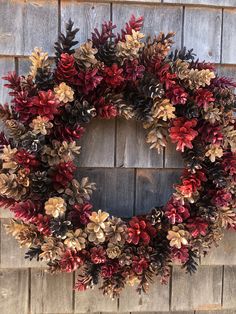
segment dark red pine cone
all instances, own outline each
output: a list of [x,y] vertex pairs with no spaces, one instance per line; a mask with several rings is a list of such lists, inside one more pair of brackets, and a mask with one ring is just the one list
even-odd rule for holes
[[199,134],[202,134],[202,138],[203,142],[215,144],[221,144],[224,138],[221,127],[216,125],[214,126],[211,124],[207,122],[205,122],[203,126],[198,130]]
[[118,268],[119,270],[119,265],[118,263],[113,261],[113,262],[106,263],[106,264],[101,267],[101,276],[104,278],[111,278],[116,272],[117,274]]
[[218,207],[227,207],[231,201],[232,199],[232,194],[225,189],[221,189],[221,190],[214,191],[210,191],[210,195],[211,193],[213,196],[211,201],[213,205],[217,206]]
[[16,93],[14,100],[13,98],[14,107],[15,111],[19,114],[19,118],[21,122],[27,122],[32,116],[31,110],[32,104],[31,100],[28,96],[28,93],[23,91]]
[[53,172],[52,179],[53,185],[56,190],[67,187],[70,181],[73,179],[76,168],[75,163],[74,165],[73,161],[70,161],[66,162],[62,162],[57,165]]
[[37,204],[36,204],[29,200],[24,201],[26,202],[15,203],[10,209],[14,214],[16,219],[20,219],[24,221],[25,222],[31,222],[37,214],[39,210]]
[[168,90],[171,88],[173,88],[173,85],[176,85],[176,83],[175,79],[177,78],[177,74],[175,73],[171,73],[171,69],[169,64],[162,65],[157,63],[156,67],[156,73],[159,78],[161,83],[165,86],[166,90]]
[[200,217],[196,217],[193,219],[189,219],[187,225],[187,227],[189,231],[194,238],[198,237],[200,235],[205,236],[207,232],[208,224],[208,223],[201,218]]
[[81,259],[80,255],[79,257],[76,251],[67,249],[63,255],[62,255],[60,260],[59,263],[62,271],[69,273],[74,271],[80,267],[83,263],[83,259]]
[[52,90],[47,90],[49,91],[40,91],[37,96],[32,97],[31,102],[31,106],[29,109],[30,112],[35,115],[38,115],[46,117],[50,120],[54,120],[54,116],[58,114],[58,109],[61,104],[60,102],[55,96]]
[[213,93],[208,90],[202,88],[198,88],[194,95],[194,99],[196,103],[199,107],[204,107],[202,108],[207,109],[210,103],[215,101],[215,98],[213,97]]
[[21,77],[17,75],[15,71],[13,72],[9,72],[6,76],[2,77],[5,80],[9,82],[5,84],[4,83],[4,87],[6,87],[14,91],[8,93],[10,94],[8,95],[12,96],[16,96],[21,90]]
[[64,122],[58,121],[55,120],[55,122],[53,132],[54,132],[55,138],[59,138],[63,140],[69,141],[73,141],[77,139],[80,139],[83,134],[85,130],[85,129],[78,124],[71,125],[69,124],[65,125]]
[[29,168],[36,167],[39,165],[39,162],[33,154],[28,152],[24,149],[22,149],[17,151],[14,157],[14,159],[17,163],[25,168]]
[[102,76],[98,75],[98,69],[96,68],[92,69],[88,69],[87,71],[80,71],[79,75],[78,76],[78,82],[77,80],[78,89],[80,92],[86,95],[88,95],[90,91],[93,91],[101,82],[103,78]]
[[73,55],[69,55],[68,53],[62,53],[61,56],[60,60],[59,60],[55,75],[57,80],[61,82],[64,82],[70,85],[70,84],[75,85],[78,83],[78,72],[75,67],[75,61]]
[[111,67],[105,66],[104,71],[104,75],[105,73],[104,79],[107,85],[112,87],[116,87],[120,85],[124,80],[123,73],[123,69],[118,67],[118,65],[114,63]]
[[189,259],[189,252],[188,248],[182,245],[180,249],[176,248],[177,247],[172,247],[171,250],[171,255],[173,259],[181,262],[184,263]]
[[150,241],[151,237],[154,237],[156,234],[156,230],[149,222],[144,220],[141,218],[137,217],[133,217],[129,222],[128,233],[128,237],[127,241],[128,243],[132,243],[136,245],[138,245],[139,242],[141,242],[145,245],[147,245]]
[[106,103],[105,98],[101,96],[97,103],[96,107],[99,117],[106,119],[111,119],[116,117],[118,113],[118,111],[116,107],[112,104],[110,103]]
[[178,104],[184,105],[187,101],[188,93],[180,86],[174,86],[173,88],[168,90],[167,94],[166,94],[169,99],[170,99],[172,104],[175,105],[180,105]]
[[39,232],[46,236],[50,236],[51,235],[50,224],[51,217],[50,217],[46,215],[38,214],[33,220],[32,218],[32,223],[34,223],[36,225]]
[[145,269],[146,270],[148,268],[149,264],[148,262],[144,257],[140,258],[136,256],[133,259],[132,264],[132,268],[135,273],[139,275],[141,275]]
[[234,154],[230,152],[231,153],[228,153],[224,154],[222,165],[223,165],[225,171],[228,171],[231,176],[235,176],[236,174],[236,154]]
[[77,204],[73,206],[74,210],[69,212],[68,217],[71,221],[74,226],[79,226],[80,224],[85,225],[90,221],[89,218],[91,214],[92,205],[89,203],[86,203],[82,204]]
[[141,79],[143,76],[144,70],[145,72],[145,68],[143,65],[139,65],[139,63],[137,59],[135,59],[131,61],[130,60],[126,60],[124,67],[125,67],[125,79],[131,81],[136,81],[137,79]]
[[183,205],[182,205],[181,201],[178,200],[172,197],[168,202],[166,206],[165,207],[165,216],[169,219],[171,224],[180,223],[181,223],[190,216],[189,210],[187,206]]
[[100,264],[105,262],[106,260],[106,252],[104,250],[101,246],[96,246],[98,247],[93,247],[90,249],[91,257],[91,261],[95,264]]

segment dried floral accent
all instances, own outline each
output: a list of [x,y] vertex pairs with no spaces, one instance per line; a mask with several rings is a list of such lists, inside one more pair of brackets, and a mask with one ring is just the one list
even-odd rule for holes
[[153,119],[161,119],[164,121],[170,120],[176,117],[174,113],[175,111],[175,107],[171,104],[169,99],[165,99],[163,100],[154,102],[154,105],[151,112]]
[[93,42],[90,40],[88,41],[75,50],[74,56],[75,58],[84,68],[88,68],[95,65],[98,61],[95,55],[97,54],[98,50],[95,48],[93,48]]
[[105,231],[108,226],[109,226],[109,221],[108,223],[107,219],[109,216],[109,214],[100,210],[97,212],[92,212],[92,214],[89,219],[90,219],[90,221],[87,226],[87,229],[89,234],[88,239],[90,242],[97,243],[102,243],[104,242],[106,238],[106,234]]
[[37,116],[35,119],[34,118],[30,124],[31,129],[32,127],[32,132],[35,134],[40,134],[45,135],[49,132],[47,131],[53,127],[53,125],[50,121],[49,123],[49,119],[46,117]]
[[29,58],[32,64],[30,74],[34,79],[36,75],[38,69],[45,68],[49,67],[48,57],[48,53],[44,53],[41,48],[35,48],[30,57],[31,58]]
[[74,232],[72,231],[67,232],[66,235],[67,238],[66,239],[64,242],[67,247],[68,245],[68,247],[76,250],[79,251],[85,248],[87,235],[82,229],[76,229]]
[[74,92],[72,88],[70,86],[66,85],[67,84],[63,82],[59,84],[60,85],[56,87],[55,86],[54,91],[56,95],[60,101],[61,102],[65,103],[72,102],[74,99]]
[[56,218],[64,214],[66,210],[66,205],[64,199],[60,197],[52,197],[48,199],[48,200],[45,204],[45,210],[46,214],[54,217],[55,218]]
[[117,56],[122,58],[123,59],[127,59],[132,60],[137,58],[138,56],[139,50],[145,45],[140,41],[143,37],[144,39],[144,34],[143,34],[138,31],[132,30],[132,34],[129,34],[125,35],[125,41],[119,41],[117,44]]
[[184,230],[179,228],[178,226],[174,226],[171,231],[170,229],[168,232],[167,238],[170,242],[170,246],[172,247],[176,247],[176,248],[180,249],[182,245],[187,245],[188,243],[188,232]]
[[108,247],[106,251],[107,255],[110,259],[114,259],[119,257],[121,253],[121,248],[120,250],[119,246],[115,245],[111,243],[107,245],[109,246]]
[[205,154],[206,157],[210,157],[209,158],[211,162],[215,162],[216,160],[216,158],[221,158],[223,155],[223,151],[222,147],[217,144],[211,144]]

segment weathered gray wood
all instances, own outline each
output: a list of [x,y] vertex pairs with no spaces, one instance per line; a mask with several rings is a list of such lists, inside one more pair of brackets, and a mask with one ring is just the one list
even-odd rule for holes
[[73,275],[66,273],[62,274],[54,275],[47,273],[43,270],[35,270],[37,269],[31,271],[31,313],[53,313],[57,314],[64,313],[73,313]]
[[182,4],[190,4],[195,5],[193,4],[202,5],[208,5],[226,7],[235,7],[236,5],[236,1],[234,0],[163,0],[164,3]]
[[[11,99],[9,95],[8,97],[8,92],[10,90],[2,86],[7,82],[1,78],[9,72],[11,72],[15,70],[15,65],[14,58],[10,57],[0,57],[0,103],[3,104],[6,102],[10,102]],[[0,39],[1,37],[1,30],[0,32]]]
[[70,18],[74,21],[76,27],[81,28],[77,36],[77,37],[81,43],[85,41],[89,38],[91,38],[91,33],[95,27],[100,28],[102,22],[110,20],[110,3],[83,3],[76,0],[70,0],[72,1],[65,0],[61,0],[61,20],[62,30],[64,30],[65,24]]
[[178,183],[180,175],[182,171],[180,170],[165,169],[161,170],[141,169],[137,169],[136,190],[136,213],[138,214],[145,213],[153,207],[158,206],[165,205],[167,201],[171,195],[173,191],[173,187],[171,186],[175,183]]
[[143,127],[141,123],[133,120],[118,119],[117,128],[117,133],[116,166],[119,167],[155,168],[163,168],[163,151],[159,155],[156,149],[150,149],[150,144],[147,144],[145,139],[146,131]]
[[206,311],[208,312],[204,311],[196,311],[195,314],[235,314],[236,309],[232,310],[220,310]]
[[92,196],[91,201],[94,206],[94,210],[103,209],[101,210],[107,211],[111,214],[123,217],[128,217],[132,216],[133,211],[134,195],[134,169],[119,169],[115,168],[111,169],[106,169],[102,168],[98,169],[90,169],[78,168],[78,177],[80,178],[86,176],[90,177],[90,181],[95,182],[97,186],[97,190],[93,192]]
[[23,47],[23,13],[24,1],[20,0],[21,1],[14,1],[2,0],[0,4],[0,19],[1,23],[0,24],[0,54],[9,55],[18,55],[22,53]]
[[146,35],[158,35],[161,31],[166,33],[172,31],[176,32],[175,43],[174,47],[180,48],[181,44],[182,15],[182,7],[178,6],[165,6],[153,5],[153,6],[142,4],[144,5],[140,5],[132,4],[134,5],[122,4],[118,4],[114,3],[113,8],[113,20],[117,27],[117,31],[120,32],[120,28],[123,28],[133,13],[136,17],[140,16],[144,16],[144,26],[142,32]]
[[231,231],[226,231],[223,239],[220,243],[220,244],[218,248],[212,248],[208,255],[204,258],[201,259],[201,264],[204,265],[236,265],[236,244],[235,246],[236,240],[236,233]]
[[161,285],[156,278],[154,284],[150,285],[150,289],[148,293],[139,295],[136,291],[134,287],[126,287],[124,291],[121,294],[119,301],[119,310],[122,311],[142,312],[159,311],[169,311],[169,284],[165,285]]
[[234,36],[236,29],[236,9],[225,9],[223,13],[223,28],[222,49],[222,62],[225,63],[235,64],[236,62],[236,57],[234,52],[236,48],[235,38]]
[[199,59],[214,62],[220,62],[221,29],[222,13],[221,9],[217,9],[211,8],[212,9],[203,10],[202,8],[186,7],[185,13],[184,30],[184,45],[189,49],[193,48]]
[[172,283],[172,290],[171,307],[172,311],[182,310],[186,311],[195,309],[196,310],[216,310],[221,309],[222,278],[222,266],[200,266],[197,273],[191,276],[186,274],[179,266],[175,266],[173,270]]
[[28,290],[29,292],[28,285],[28,270],[0,270],[0,313],[3,314],[14,314],[12,313],[27,314],[28,312],[28,297],[29,299]]
[[0,264],[1,268],[16,268],[39,267],[46,267],[45,263],[41,262],[37,262],[36,260],[31,261],[27,260],[24,258],[26,250],[25,248],[20,248],[18,243],[11,235],[7,235],[5,229],[4,225],[10,221],[7,219],[1,219],[0,224],[1,224],[1,228],[0,232],[1,236],[1,245],[0,250],[1,254],[1,262]]
[[113,119],[109,120],[95,119],[87,125],[85,133],[82,137],[78,142],[81,147],[81,153],[78,158],[78,165],[82,167],[113,167],[114,165],[115,136],[115,120]]
[[50,55],[54,54],[54,43],[57,39],[58,33],[58,19],[57,15],[58,11],[58,0],[29,0],[25,2],[23,25],[23,36],[24,42],[23,51],[22,55],[30,55],[34,48],[35,47],[39,47],[50,54]]
[[118,309],[118,300],[116,299],[112,300],[109,296],[103,296],[102,291],[99,291],[99,287],[94,287],[96,288],[92,289],[82,292],[75,292],[75,313],[96,312],[108,312],[115,313]]
[[236,293],[236,267],[234,266],[225,266],[224,269],[224,276],[223,295],[223,308],[228,309],[236,308],[236,297],[235,299]]
[[176,144],[171,143],[171,142],[169,139],[166,147],[165,150],[165,158],[164,167],[167,168],[183,168],[184,166],[184,162],[181,153],[178,151],[176,151]]
[[11,211],[5,208],[0,208],[0,219],[5,218],[13,218],[13,216],[12,212],[9,212]]
[[226,77],[234,79],[236,82],[236,65],[218,65],[217,68],[217,72],[219,76],[226,76]]

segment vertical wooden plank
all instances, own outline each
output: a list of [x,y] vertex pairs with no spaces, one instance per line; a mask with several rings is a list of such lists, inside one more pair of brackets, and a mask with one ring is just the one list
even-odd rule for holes
[[58,0],[26,0],[25,3],[24,13],[23,28],[23,40],[24,46],[22,55],[30,55],[34,48],[35,47],[40,47],[50,55],[54,54],[54,43],[57,39],[58,35]]
[[192,7],[186,7],[185,11],[184,34],[184,45],[189,49],[193,48],[195,52],[200,60],[204,60],[212,62],[220,62],[220,55],[221,33],[222,9],[206,8],[204,11],[202,8]]
[[154,284],[150,285],[150,289],[148,293],[139,295],[136,291],[134,287],[127,287],[121,294],[119,301],[119,311],[123,311],[142,312],[161,311],[169,311],[169,284],[165,285],[161,285],[156,277]]
[[28,297],[29,299],[28,292],[28,270],[0,270],[0,313],[3,314],[14,314],[12,313],[27,314],[28,312]]
[[24,1],[22,0],[17,1],[1,0],[0,9],[0,54],[7,55],[18,55],[22,53],[23,45],[23,11]]
[[115,120],[104,120],[96,118],[86,126],[86,129],[84,134],[78,143],[81,147],[81,153],[78,158],[78,165],[82,167],[114,167],[114,160],[115,138]]
[[62,30],[64,30],[65,24],[70,18],[75,22],[76,27],[81,28],[77,36],[80,42],[81,43],[85,41],[89,38],[91,38],[91,33],[95,27],[96,28],[100,29],[102,22],[110,20],[110,3],[85,3],[79,2],[75,0],[67,1],[69,0],[61,0],[61,20]]
[[145,139],[146,131],[143,127],[141,123],[134,120],[127,120],[119,118],[117,125],[117,139],[116,162],[116,167],[154,168],[163,168],[163,151],[159,155],[156,149],[150,149],[150,144],[147,144]]
[[236,239],[236,233],[231,231],[225,231],[223,239],[217,248],[212,248],[208,255],[204,258],[201,259],[201,264],[204,265],[236,265],[236,245],[235,247]]
[[164,170],[139,169],[137,170],[136,189],[136,214],[141,214],[145,213],[152,208],[156,206],[166,205],[165,204],[171,195],[173,191],[172,184],[177,183],[182,171],[183,170],[162,169]]
[[235,64],[236,62],[236,58],[235,53],[236,45],[233,34],[235,33],[236,29],[236,9],[225,9],[223,13],[223,28],[222,49],[222,62],[225,63]]
[[223,308],[227,309],[231,309],[236,308],[236,297],[235,299],[236,293],[236,266],[225,266],[224,269],[224,283],[223,288],[224,286],[223,293]]
[[75,292],[75,313],[98,312],[109,312],[113,313],[117,312],[118,308],[117,303],[118,305],[118,299],[116,299],[112,300],[111,298],[107,296],[103,296],[102,291],[97,287],[94,288],[83,292]]
[[133,13],[136,16],[144,16],[144,26],[142,31],[146,36],[149,35],[153,36],[159,34],[159,32],[168,32],[172,31],[176,32],[175,41],[174,47],[181,48],[181,39],[182,17],[182,7],[178,6],[149,5],[144,4],[140,5],[132,4],[134,5],[122,4],[116,4],[116,2],[113,6],[113,20],[117,27],[118,32],[124,27],[126,22],[127,22]]
[[172,298],[171,307],[172,311],[191,310],[214,310],[221,309],[222,278],[222,267],[218,266],[200,266],[196,274],[192,275],[186,275],[184,271],[179,266],[175,266],[173,270],[172,283]]
[[229,7],[235,7],[236,5],[236,1],[234,0],[163,0],[164,3],[181,4],[186,4],[209,5],[218,6]]
[[128,217],[132,216],[133,210],[134,197],[133,193],[134,185],[134,169],[119,169],[115,168],[111,169],[92,169],[78,168],[78,177],[80,178],[86,176],[90,177],[90,181],[96,182],[97,187],[96,191],[94,191],[92,196],[91,201],[94,206],[94,210],[103,209],[101,210],[108,211],[112,215],[123,217]]
[[[15,70],[15,65],[14,58],[12,57],[0,57],[0,103],[3,104],[6,102],[10,102],[10,98],[11,99],[8,95],[8,93],[9,89],[8,89],[3,86],[3,85],[7,82],[3,80],[2,77],[7,74],[7,73]],[[1,30],[0,32],[0,39],[1,37]],[[0,24],[1,26],[1,22]]]
[[73,299],[72,295],[73,291],[73,278],[72,274],[65,273],[61,273],[57,275],[52,275],[42,270],[33,269],[31,275],[31,314],[41,313],[48,314],[46,313],[54,314],[58,314],[62,313],[64,314],[73,312]]
[[1,245],[0,250],[1,254],[1,265],[0,263],[1,268],[15,268],[38,267],[46,267],[46,264],[42,262],[38,262],[35,260],[29,261],[24,258],[26,250],[25,248],[20,248],[18,243],[11,235],[7,235],[5,229],[4,225],[10,221],[7,219],[1,219],[0,221],[1,227],[0,231],[1,235]]
[[170,140],[169,140],[165,149],[165,165],[164,163],[165,168],[183,168],[184,166],[184,162],[182,156],[180,152],[176,151],[176,144],[171,143]]

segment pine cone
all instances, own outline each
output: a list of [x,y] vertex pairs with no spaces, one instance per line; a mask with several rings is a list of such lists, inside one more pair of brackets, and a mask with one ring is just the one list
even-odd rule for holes
[[64,239],[66,238],[66,234],[69,230],[70,227],[71,229],[71,222],[66,220],[64,220],[60,218],[54,218],[56,219],[52,219],[50,223],[50,228],[52,232],[52,234],[56,237]]
[[161,99],[163,97],[164,93],[163,85],[155,78],[149,75],[145,75],[143,79],[141,84],[140,91],[147,97],[153,98],[151,99],[157,98]]
[[70,231],[66,233],[66,239],[64,242],[66,246],[72,249],[79,251],[85,248],[86,244],[86,242],[87,234],[81,229],[77,229],[74,231]]
[[115,217],[113,217],[108,220],[109,222],[106,229],[105,228],[107,238],[109,239],[109,242],[117,245],[121,244],[121,245],[125,243],[126,239],[126,235],[127,235],[126,231],[127,227],[125,223],[119,218]]
[[130,92],[124,97],[126,98],[128,103],[132,106],[134,111],[135,117],[137,120],[146,121],[150,121],[152,120],[151,113],[151,109],[153,105],[153,101],[151,98],[147,98],[142,95],[138,94],[138,92]]
[[118,115],[123,117],[128,120],[134,117],[134,110],[133,106],[129,105],[127,101],[124,99],[124,95],[122,94],[107,94],[106,99],[107,99],[109,103],[113,104],[117,109],[118,111]]
[[12,114],[10,110],[10,106],[9,108],[8,104],[2,105],[0,103],[0,119],[1,121],[5,121],[12,118]]
[[52,237],[46,237],[45,240],[44,244],[41,247],[42,252],[39,256],[40,259],[44,261],[49,261],[57,259],[62,253],[64,249],[64,247],[63,243]]
[[36,74],[38,70],[39,69],[43,69],[47,70],[49,69],[48,54],[49,53],[44,53],[41,48],[35,48],[30,57],[31,58],[29,58],[32,63],[30,74],[31,77],[34,78],[35,78]]
[[49,178],[47,176],[47,172],[45,171],[38,171],[34,173],[30,176],[31,181],[30,185],[31,189],[32,192],[38,194],[46,194],[48,190],[50,183],[51,183]]
[[50,89],[53,89],[54,83],[54,76],[52,72],[47,68],[38,68],[35,77],[35,83],[39,90],[43,90],[46,91]]
[[38,152],[43,148],[43,144],[45,139],[45,136],[43,135],[37,135],[30,131],[20,137],[19,146],[20,148],[20,146],[24,149],[30,152]]
[[12,198],[16,200],[17,201],[21,199],[26,193],[27,191],[25,187],[17,183],[17,175],[15,174],[11,174],[9,175],[2,173],[0,175],[0,195],[1,195],[8,198]]
[[66,35],[65,35],[62,33],[59,34],[59,38],[54,47],[56,51],[56,53],[55,53],[58,60],[60,58],[61,54],[65,53],[72,54],[74,53],[74,49],[72,47],[79,43],[77,42],[79,41],[75,41],[75,36],[79,29],[77,28],[73,30],[73,24],[74,24],[70,18],[69,20],[66,24]]
[[77,100],[73,103],[67,103],[65,106],[61,116],[62,120],[66,122],[71,125],[74,125],[78,123],[88,123],[90,122],[92,118],[96,116],[96,111],[95,107],[86,100],[80,99],[82,100]]
[[96,65],[97,61],[97,60],[95,56],[97,53],[97,49],[95,48],[93,48],[93,44],[91,40],[88,41],[75,50],[74,56],[79,66],[85,69]]
[[74,55],[70,55],[67,53],[63,53],[61,56],[59,62],[58,60],[58,64],[55,75],[58,81],[67,83],[69,85],[76,85],[78,81],[78,72],[76,69],[75,64],[75,60],[73,56]]
[[207,168],[208,172],[208,176],[210,180],[212,180],[214,184],[215,184],[217,188],[223,188],[227,186],[227,176],[223,168],[221,163],[220,162],[216,162],[213,164],[211,163]]
[[20,138],[23,133],[24,135],[25,129],[24,125],[20,123],[16,120],[10,119],[12,120],[6,120],[5,123],[7,130],[8,128],[9,136],[15,139],[19,139]]
[[109,214],[100,210],[97,211],[99,212],[93,212],[91,216],[90,217],[90,221],[87,226],[87,230],[89,235],[88,238],[89,241],[95,243],[93,244],[97,244],[105,242],[105,231],[108,227],[110,222],[106,221],[109,216]]
[[116,47],[114,43],[110,42],[107,42],[103,45],[99,46],[96,56],[97,59],[105,64],[105,65],[110,66],[114,63],[115,63],[117,59],[116,54]]
[[148,215],[147,214],[147,218],[151,223],[153,225],[160,225],[164,216],[164,213],[162,207],[158,208],[160,207],[155,207],[155,209],[154,207]]

